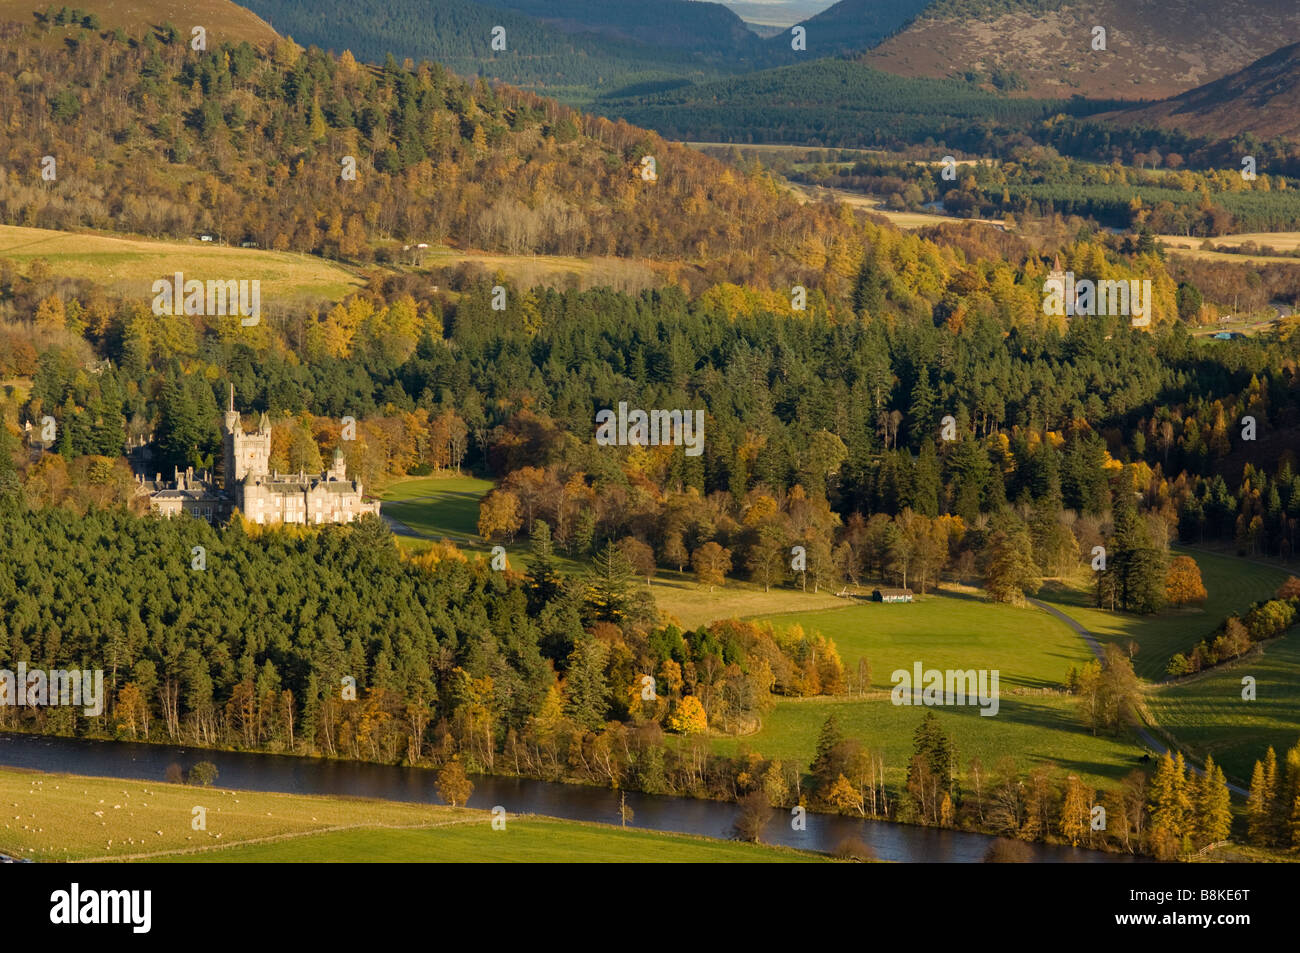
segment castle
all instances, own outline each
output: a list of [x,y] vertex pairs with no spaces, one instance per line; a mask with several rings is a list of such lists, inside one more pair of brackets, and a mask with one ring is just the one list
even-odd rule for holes
[[235,411],[233,385],[223,423],[223,480],[221,486],[208,472],[196,476],[192,467],[183,472],[177,469],[172,481],[163,481],[159,473],[152,482],[139,478],[139,492],[149,494],[151,512],[164,517],[184,513],[213,522],[227,520],[236,509],[254,524],[292,523],[305,525],[350,522],[365,513],[379,514],[379,502],[365,500],[360,481],[348,480],[342,450],[336,448],[331,466],[322,474],[281,474],[270,470],[272,431],[267,415],[263,412],[257,431],[244,432],[239,412]]

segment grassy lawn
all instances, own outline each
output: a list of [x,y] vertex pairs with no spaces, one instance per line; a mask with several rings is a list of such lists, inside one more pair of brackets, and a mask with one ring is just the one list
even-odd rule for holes
[[[322,862],[393,861],[798,862],[825,860],[821,855],[733,842],[529,816],[508,819],[505,831],[492,830],[489,812],[386,801],[240,791],[36,772],[0,767],[0,852],[39,861],[109,860]],[[206,830],[196,832],[191,826],[194,806],[206,808]]]
[[381,493],[382,511],[422,535],[437,539],[445,536],[453,540],[462,537],[469,537],[478,545],[486,545],[477,533],[479,502],[493,487],[492,481],[469,476],[449,476],[406,479],[390,485]]
[[998,669],[1004,693],[1014,687],[1033,689],[1063,687],[1070,664],[1082,664],[1092,657],[1085,643],[1063,623],[1041,610],[988,603],[976,594],[930,594],[908,604],[857,603],[845,608],[801,612],[769,618],[778,629],[798,623],[808,632],[817,631],[833,640],[847,669],[855,672],[860,657],[868,658],[875,688],[892,689],[891,673],[898,668],[911,670],[917,660],[927,668]]
[[1067,585],[1056,583],[1046,586],[1037,596],[1070,615],[1102,641],[1124,645],[1130,640],[1137,642],[1141,649],[1133,661],[1135,670],[1140,676],[1152,680],[1163,680],[1169,659],[1177,652],[1187,652],[1202,638],[1212,632],[1226,616],[1274,593],[1287,576],[1287,572],[1234,557],[1178,548],[1174,553],[1191,555],[1200,566],[1208,597],[1204,608],[1170,610],[1151,616],[1139,616],[1099,609],[1093,605],[1090,573]]
[[[1262,651],[1226,666],[1159,689],[1151,698],[1149,704],[1156,721],[1200,760],[1211,753],[1229,777],[1246,787],[1254,764],[1271,744],[1281,755],[1300,740],[1300,628],[1294,628],[1286,635],[1261,647]],[[1242,677],[1249,675],[1256,679],[1256,701],[1242,700]]]
[[[997,716],[981,716],[977,707],[933,708],[956,747],[962,776],[966,776],[971,759],[978,756],[987,772],[1003,757],[1010,755],[1023,770],[1046,760],[1078,774],[1091,784],[1110,786],[1138,765],[1143,749],[1132,739],[1090,735],[1075,716],[1075,699],[1060,695],[1002,695]],[[714,740],[714,750],[721,754],[735,754],[742,746],[767,758],[778,758],[806,769],[814,757],[818,733],[825,719],[834,712],[846,737],[857,738],[866,748],[883,750],[887,782],[897,791],[905,784],[907,765],[913,750],[912,735],[927,708],[893,705],[887,696],[861,698],[843,697],[781,700],[768,716],[759,732],[741,738],[721,737]]]
[[533,863],[537,862],[650,863],[727,863],[826,862],[826,857],[812,853],[745,843],[628,829],[530,816],[508,820],[505,831],[493,831],[487,819],[479,823],[401,831],[369,829],[336,832],[173,858],[183,862],[315,862],[334,863],[378,862],[424,862]]
[[847,668],[855,671],[859,657],[869,658],[875,693],[866,697],[827,697],[779,700],[757,733],[740,738],[720,737],[713,742],[718,753],[734,753],[743,747],[806,767],[814,757],[818,732],[824,720],[834,712],[845,734],[857,738],[868,748],[884,750],[888,782],[901,786],[912,749],[912,735],[925,709],[915,706],[895,706],[884,692],[892,688],[891,673],[900,668],[910,671],[917,660],[927,669],[998,669],[1000,705],[996,716],[981,716],[977,706],[935,709],[956,745],[963,772],[976,755],[988,770],[1003,756],[1012,756],[1023,769],[1046,759],[1084,776],[1093,784],[1112,783],[1136,766],[1142,751],[1134,740],[1092,735],[1079,724],[1072,697],[1037,692],[1062,686],[1071,663],[1080,664],[1092,657],[1087,647],[1068,627],[1041,610],[990,604],[972,594],[930,595],[908,605],[856,604],[848,608],[794,613],[768,617],[778,628],[796,623],[833,639]]

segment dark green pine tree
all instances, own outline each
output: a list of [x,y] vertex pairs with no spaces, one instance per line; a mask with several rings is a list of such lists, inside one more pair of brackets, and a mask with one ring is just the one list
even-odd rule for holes
[[911,505],[913,510],[933,519],[939,515],[939,502],[942,485],[939,460],[933,440],[927,437],[922,444],[915,466],[911,495]]
[[591,569],[587,573],[588,611],[594,621],[604,621],[619,622],[625,618],[631,605],[634,569],[622,550],[610,539],[593,560]]
[[[920,756],[928,766],[932,775],[939,779],[942,789],[951,792],[953,779],[953,767],[955,763],[955,750],[952,743],[944,731],[941,722],[933,711],[927,710],[914,733],[914,755]],[[909,784],[913,781],[913,768],[909,767]]]

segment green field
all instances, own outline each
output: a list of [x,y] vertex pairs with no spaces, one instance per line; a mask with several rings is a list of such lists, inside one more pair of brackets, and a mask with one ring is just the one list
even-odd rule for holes
[[871,662],[873,694],[863,697],[780,699],[755,735],[715,738],[715,751],[729,754],[745,748],[806,767],[813,759],[819,729],[828,715],[835,713],[845,734],[884,752],[887,781],[901,786],[912,749],[912,736],[925,708],[894,705],[886,693],[893,685],[891,673],[920,661],[926,669],[998,669],[1000,706],[996,716],[980,716],[978,706],[941,708],[936,711],[956,745],[963,772],[976,755],[989,770],[1001,757],[1011,755],[1024,770],[1045,759],[1078,772],[1093,784],[1111,783],[1136,766],[1143,750],[1134,739],[1091,735],[1077,720],[1074,699],[1061,693],[1069,666],[1092,658],[1086,643],[1060,621],[1038,609],[995,605],[969,594],[932,594],[910,604],[859,604],[843,609],[785,614],[768,619],[779,628],[798,623],[808,632],[819,632],[833,640],[847,669],[853,673],[861,656]]
[[[1015,696],[1003,694],[997,716],[980,716],[978,707],[933,709],[956,747],[961,776],[965,776],[972,758],[979,757],[986,771],[993,769],[1000,758],[1010,755],[1022,771],[1046,760],[1077,773],[1089,783],[1110,786],[1137,766],[1144,749],[1133,739],[1091,735],[1076,718],[1075,699],[1061,695],[1033,695]],[[857,739],[866,749],[883,751],[887,783],[897,792],[905,784],[907,765],[913,750],[912,735],[927,708],[893,705],[887,696],[862,698],[842,697],[780,700],[757,733],[742,737],[717,737],[712,745],[718,754],[734,754],[743,748],[795,764],[805,771],[814,758],[818,733],[826,717],[834,712],[845,736]]]
[[286,841],[244,846],[203,854],[163,859],[184,862],[300,862],[351,863],[362,862],[439,863],[473,862],[488,863],[586,862],[597,863],[732,863],[825,862],[825,856],[781,848],[635,830],[531,816],[508,820],[505,831],[493,831],[486,820],[479,824],[404,831],[370,829],[327,833]]
[[446,538],[456,541],[467,541],[479,546],[487,547],[477,532],[479,501],[494,487],[491,481],[469,476],[406,479],[388,486],[381,494],[383,512],[423,536],[435,539]]
[[1063,687],[1070,664],[1083,664],[1092,657],[1085,643],[1063,623],[1041,610],[993,604],[972,593],[927,595],[910,604],[857,603],[850,607],[770,617],[778,629],[798,623],[807,631],[817,631],[833,640],[848,671],[856,670],[858,659],[865,656],[871,664],[873,687],[891,689],[890,673],[901,667],[910,671],[917,660],[927,668],[998,669],[1004,692],[1016,687],[1031,689]]
[[1204,608],[1168,610],[1151,616],[1139,616],[1099,609],[1094,604],[1090,575],[1069,586],[1054,584],[1044,587],[1038,597],[1061,609],[1097,636],[1100,641],[1125,645],[1131,639],[1141,648],[1133,660],[1135,671],[1144,678],[1155,681],[1163,679],[1169,659],[1177,652],[1187,652],[1205,636],[1214,631],[1227,615],[1244,609],[1254,602],[1271,596],[1288,575],[1286,571],[1232,557],[1196,550],[1180,549],[1175,552],[1192,556],[1200,567],[1208,598]]
[[[530,816],[507,818],[505,831],[493,829],[488,811],[374,800],[226,790],[221,788],[99,778],[0,768],[0,853],[41,861],[255,861],[300,862],[416,861],[437,862],[483,861],[808,862],[828,859],[820,855],[786,849]],[[193,830],[194,807],[206,809],[205,830]]]
[[[1271,744],[1280,754],[1300,741],[1300,628],[1293,628],[1288,634],[1259,648],[1256,653],[1236,662],[1161,688],[1150,700],[1151,711],[1159,725],[1173,735],[1183,747],[1199,760],[1211,753],[1230,778],[1248,786],[1253,765]],[[1242,700],[1242,678],[1248,675],[1256,678],[1256,701]]]

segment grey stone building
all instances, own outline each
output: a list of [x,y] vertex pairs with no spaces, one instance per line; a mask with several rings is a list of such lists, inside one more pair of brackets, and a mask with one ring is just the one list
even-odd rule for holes
[[345,457],[337,448],[330,468],[319,474],[281,474],[270,469],[272,431],[267,416],[262,414],[257,431],[244,432],[240,414],[235,410],[233,388],[223,423],[223,480],[221,486],[208,472],[196,476],[192,469],[182,472],[176,469],[172,481],[163,481],[159,473],[152,482],[139,478],[140,493],[148,493],[152,512],[163,517],[185,513],[214,522],[227,520],[236,509],[253,523],[314,525],[351,522],[364,513],[379,514],[379,502],[365,499],[361,482],[347,479]]

